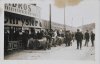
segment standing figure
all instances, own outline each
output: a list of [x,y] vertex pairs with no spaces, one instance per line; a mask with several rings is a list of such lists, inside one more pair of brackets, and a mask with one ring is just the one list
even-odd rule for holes
[[94,47],[94,45],[95,35],[92,31],[91,33],[91,37],[92,47]]
[[88,47],[89,38],[89,34],[88,29],[85,34],[85,45],[83,45]]
[[72,33],[72,40],[74,43],[74,38],[75,36],[73,32]]
[[27,46],[29,35],[27,30],[26,29],[22,36],[22,41],[24,50],[25,49],[27,49]]
[[68,37],[68,31],[66,31],[65,34],[65,43],[67,47],[68,45],[68,40],[69,42]]
[[37,32],[37,39],[41,38],[40,37],[40,34],[38,30]]
[[66,31],[65,38],[65,42],[66,46],[70,46],[71,42],[71,37],[72,39],[70,31]]
[[40,31],[39,35],[39,39],[42,39],[43,37],[43,33],[44,35],[43,31]]
[[57,36],[59,36],[60,38],[60,33],[58,29],[57,31]]
[[14,39],[17,40],[19,40],[19,30],[18,30],[16,31],[15,31],[14,35]]
[[70,31],[69,32],[69,46],[72,46],[72,41],[71,43],[72,39],[72,35]]
[[27,45],[28,50],[29,49],[33,49],[34,47],[34,38],[33,40],[32,36],[29,36],[28,42]]
[[35,38],[36,40],[37,36],[35,32],[35,29],[33,29],[35,28],[31,29],[31,36],[34,40]]
[[48,34],[46,34],[47,42],[47,49],[51,49],[51,41],[52,37]]
[[77,29],[77,31],[75,35],[75,38],[77,42],[77,49],[79,49],[79,46],[81,50],[82,46],[82,42],[83,36],[82,31],[81,33],[79,29]]
[[54,47],[56,47],[57,43],[56,41],[57,35],[56,29],[53,33],[53,37],[52,38]]
[[8,54],[8,49],[9,41],[8,43],[9,38],[9,34],[6,29],[4,32],[4,55]]

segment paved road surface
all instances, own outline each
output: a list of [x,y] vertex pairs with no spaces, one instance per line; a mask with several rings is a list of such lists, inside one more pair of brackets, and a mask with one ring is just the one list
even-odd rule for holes
[[95,59],[95,48],[93,47],[91,47],[91,42],[89,42],[89,47],[84,47],[84,41],[83,44],[82,50],[77,50],[76,47],[76,42],[73,42],[73,45],[69,47],[65,47],[65,44],[61,45],[62,46],[52,47],[51,50],[25,50],[18,52],[14,53],[11,55],[6,56],[5,59],[6,60],[85,60],[94,61]]

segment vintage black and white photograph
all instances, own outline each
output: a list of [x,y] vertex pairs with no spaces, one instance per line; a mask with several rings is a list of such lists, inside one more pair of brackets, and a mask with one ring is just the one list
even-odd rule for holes
[[48,3],[33,3],[35,2],[29,3],[5,3],[4,6],[4,60],[73,60],[90,61],[95,62],[95,43],[96,43],[95,39],[96,31],[95,33],[96,25],[96,21],[98,21],[97,17],[98,13],[98,7],[97,2],[99,1],[91,0],[52,0]]

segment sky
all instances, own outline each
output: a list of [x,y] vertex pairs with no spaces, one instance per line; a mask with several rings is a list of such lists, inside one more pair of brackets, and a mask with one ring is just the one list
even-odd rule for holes
[[[76,5],[72,6],[66,6],[65,9],[65,21],[66,25],[67,25],[71,26],[76,27],[87,24],[93,23],[97,21],[98,21],[99,11],[100,10],[99,7],[100,0],[84,0],[80,1],[80,3]],[[51,1],[48,0],[42,0],[45,1],[42,3],[38,3],[37,6],[39,6],[41,9],[41,19],[49,20],[49,3],[51,2],[51,20],[54,22],[61,23],[59,24],[64,24],[64,8],[60,8],[56,6],[55,6],[54,2],[55,4],[54,0],[49,0]]]

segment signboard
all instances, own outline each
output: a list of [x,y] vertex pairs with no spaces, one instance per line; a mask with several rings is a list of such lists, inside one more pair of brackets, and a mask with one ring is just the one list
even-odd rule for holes
[[40,23],[40,20],[35,18],[29,19],[20,19],[14,18],[12,19],[8,17],[5,17],[4,22],[5,26],[14,26],[27,27],[34,27],[38,28],[42,27]]
[[28,5],[29,4],[5,4],[5,11],[14,13],[23,15],[33,17],[40,18],[40,7],[36,6],[32,4]]

